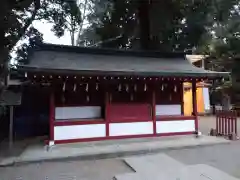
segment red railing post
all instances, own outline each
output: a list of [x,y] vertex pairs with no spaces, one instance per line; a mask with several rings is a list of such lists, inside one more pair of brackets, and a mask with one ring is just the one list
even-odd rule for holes
[[235,132],[234,131],[234,117],[232,117],[231,120],[231,133]]
[[218,134],[221,135],[222,125],[221,111],[219,109],[218,114],[219,118],[218,116],[219,119],[219,125]]
[[229,116],[227,124],[228,128],[228,134],[231,134],[230,124],[232,117],[232,111],[230,111],[229,115],[230,113],[230,118]]
[[224,114],[225,114],[224,127],[224,135],[228,135],[227,128],[227,124],[229,116],[230,113],[227,111],[225,111]]
[[237,136],[237,116],[235,112],[234,114],[235,126],[235,133]]
[[225,123],[224,124],[226,116],[225,115],[223,110],[222,112],[222,135],[224,135],[224,125]]

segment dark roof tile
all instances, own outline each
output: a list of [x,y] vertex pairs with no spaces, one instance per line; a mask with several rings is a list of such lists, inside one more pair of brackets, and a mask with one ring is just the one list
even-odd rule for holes
[[30,57],[29,64],[20,67],[20,69],[28,71],[35,71],[42,72],[40,71],[59,73],[89,74],[106,75],[133,75],[156,76],[168,76],[213,77],[219,77],[228,75],[228,73],[222,73],[211,71],[207,71],[201,68],[198,68],[192,65],[185,57],[183,53],[170,53],[151,52],[129,51],[124,51],[104,49],[94,48],[85,48],[51,45],[42,45],[39,50],[34,51]]

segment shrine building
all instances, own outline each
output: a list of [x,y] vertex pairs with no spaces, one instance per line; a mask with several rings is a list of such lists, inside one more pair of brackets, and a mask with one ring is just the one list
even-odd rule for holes
[[[117,50],[97,48],[76,47],[50,44],[41,44],[30,54],[28,63],[18,66],[18,71],[23,74],[25,81],[28,81],[27,88],[34,85],[40,92],[42,88],[47,89],[47,96],[37,98],[48,98],[47,103],[42,105],[49,108],[49,131],[48,144],[51,145],[63,143],[129,138],[165,136],[193,134],[198,132],[197,100],[196,95],[196,84],[205,80],[210,80],[221,79],[228,76],[228,73],[209,71],[194,66],[187,60],[184,53],[170,53]],[[184,111],[183,84],[187,82],[192,85],[192,114],[188,115],[184,115]],[[35,98],[38,95],[33,92],[31,98]]]

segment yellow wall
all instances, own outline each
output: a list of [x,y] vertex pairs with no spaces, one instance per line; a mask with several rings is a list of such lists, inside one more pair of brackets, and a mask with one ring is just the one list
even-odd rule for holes
[[204,113],[204,100],[203,93],[203,89],[204,88],[200,87],[198,88],[197,89],[197,112],[200,113]]
[[184,93],[184,115],[191,115],[192,113],[192,92],[190,88],[189,90],[185,90]]
[[[189,89],[184,91],[184,115],[191,115],[192,113],[192,90],[191,88]],[[204,113],[204,102],[203,93],[203,89],[204,88],[201,87],[197,88],[197,93],[196,91],[197,97],[197,109],[198,113]]]

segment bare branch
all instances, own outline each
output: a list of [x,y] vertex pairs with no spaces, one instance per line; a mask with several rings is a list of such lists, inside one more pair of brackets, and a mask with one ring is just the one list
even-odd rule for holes
[[102,41],[100,41],[92,45],[91,45],[87,47],[92,47],[97,46],[104,43],[111,42],[117,40],[118,40],[118,39],[123,37],[123,35],[120,35],[115,37]]
[[79,38],[82,32],[83,27],[83,23],[86,17],[86,13],[87,3],[89,1],[85,0],[84,5],[83,13],[82,18],[82,23],[81,23],[78,35],[78,37],[77,42],[78,40],[77,45],[79,43],[80,39]]

